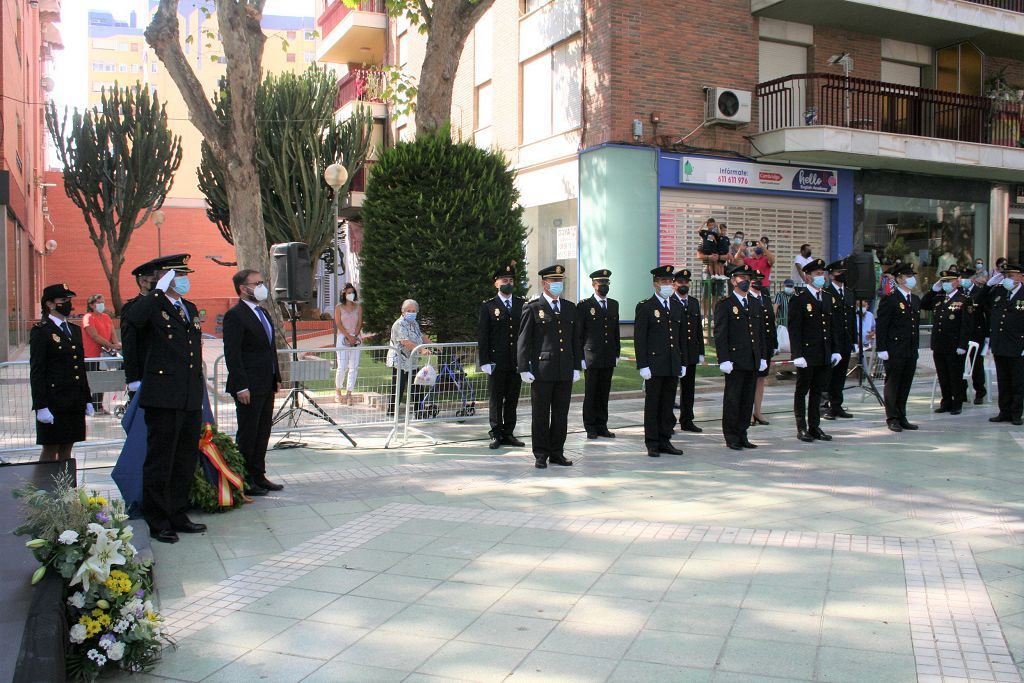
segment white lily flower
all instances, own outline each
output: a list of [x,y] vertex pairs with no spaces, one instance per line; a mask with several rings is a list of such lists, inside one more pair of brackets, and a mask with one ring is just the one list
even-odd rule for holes
[[75,592],[75,593],[68,597],[67,601],[69,605],[79,609],[83,608],[85,604],[85,597],[83,593],[79,592]]
[[90,553],[81,564],[69,584],[75,585],[81,582],[86,592],[90,589],[91,581],[95,580],[100,583],[107,581],[112,565],[123,565],[127,559],[119,552],[123,541],[111,539],[106,533],[97,534],[96,542],[90,548]]
[[61,544],[70,545],[75,543],[79,540],[79,535],[77,531],[71,530],[66,530],[59,535],[58,540]]

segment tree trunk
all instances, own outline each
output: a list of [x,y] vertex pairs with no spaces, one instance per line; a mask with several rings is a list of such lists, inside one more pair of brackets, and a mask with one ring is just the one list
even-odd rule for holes
[[122,306],[122,299],[120,289],[120,272],[124,262],[124,258],[123,254],[117,253],[111,253],[111,262],[110,273],[108,276],[108,281],[110,289],[110,300],[113,311],[119,314]]
[[448,0],[444,2],[434,2],[428,18],[429,35],[418,84],[415,119],[417,135],[438,130],[450,119],[455,75],[468,36],[481,16],[490,8],[494,0]]

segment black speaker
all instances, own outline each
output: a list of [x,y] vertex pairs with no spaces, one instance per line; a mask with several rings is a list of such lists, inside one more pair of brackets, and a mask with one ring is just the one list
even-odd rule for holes
[[308,302],[312,300],[312,268],[308,245],[300,242],[274,244],[271,248],[272,268],[271,281],[273,297],[276,301],[288,303]]
[[872,300],[876,294],[876,285],[874,261],[871,252],[856,252],[847,257],[847,280],[846,284],[854,293],[858,300]]

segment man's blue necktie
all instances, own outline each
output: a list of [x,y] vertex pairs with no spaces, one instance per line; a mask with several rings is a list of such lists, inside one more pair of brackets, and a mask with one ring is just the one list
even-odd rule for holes
[[268,342],[273,343],[273,337],[271,325],[270,325],[265,313],[261,306],[256,306],[255,309],[261,321],[268,339]]

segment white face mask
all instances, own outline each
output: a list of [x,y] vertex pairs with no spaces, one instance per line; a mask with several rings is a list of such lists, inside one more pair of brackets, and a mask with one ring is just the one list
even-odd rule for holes
[[256,300],[260,302],[264,301],[268,298],[269,294],[268,287],[264,284],[260,284],[253,289],[253,296]]
[[347,301],[352,302],[356,301],[356,295],[354,292],[350,292],[345,295],[345,297]]
[[97,313],[103,313],[105,310],[105,304],[101,302],[96,304],[95,303],[94,308]]

